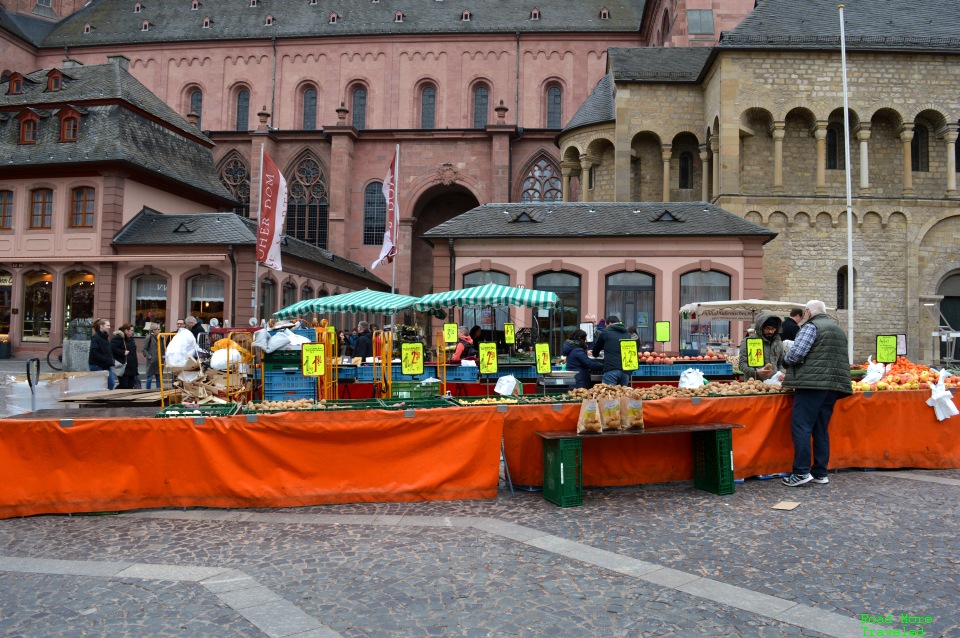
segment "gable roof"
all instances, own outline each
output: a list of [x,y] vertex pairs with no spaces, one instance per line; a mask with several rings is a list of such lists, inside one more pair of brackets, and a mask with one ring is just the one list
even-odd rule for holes
[[612,75],[608,73],[602,77],[587,98],[564,128],[562,132],[589,125],[615,121],[614,95],[613,90],[614,84]]
[[57,25],[49,21],[34,18],[9,12],[0,7],[0,28],[8,32],[34,46],[38,46],[50,33]]
[[[844,27],[847,50],[960,51],[960,27],[956,21],[957,0],[847,0],[844,4]],[[840,46],[840,27],[837,3],[833,0],[764,0],[733,31],[722,33],[717,47],[749,49],[772,48],[839,50]]]
[[698,82],[713,49],[708,47],[611,47],[608,50],[608,68],[615,81],[637,82],[652,81],[660,83],[669,82]]
[[633,203],[602,203],[598,202],[558,203],[501,204],[488,204],[479,206],[435,227],[423,235],[428,238],[548,238],[686,236],[752,236],[765,238],[765,244],[778,234],[712,204],[704,202],[665,203],[661,202]]
[[[199,246],[256,245],[256,222],[230,212],[218,213],[164,214],[145,206],[141,211],[113,236],[112,244],[116,246],[142,246],[146,245],[163,246]],[[283,236],[281,246],[281,254],[299,258],[366,281],[375,286],[384,287],[386,283],[363,266],[328,251],[291,237]]]

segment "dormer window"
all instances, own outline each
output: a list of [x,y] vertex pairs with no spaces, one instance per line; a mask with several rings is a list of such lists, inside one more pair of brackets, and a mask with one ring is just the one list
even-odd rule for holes
[[84,26],[83,30],[83,34],[86,35],[91,33],[92,29],[92,27],[90,23],[86,23]]
[[538,8],[534,8],[531,12],[530,17],[531,20],[539,20],[540,18],[540,11]]
[[317,0],[310,0],[310,3],[308,3],[312,6],[317,4]]
[[48,73],[48,80],[47,91],[53,92],[58,91],[62,88],[62,74],[57,70],[55,69]]
[[202,28],[207,29],[209,29],[211,24],[211,19],[208,17],[204,17],[202,25]]
[[610,12],[608,8],[604,7],[601,10],[600,15],[600,19],[603,20],[608,20],[610,16]]
[[20,122],[20,129],[19,144],[36,144],[38,140],[39,116],[34,112],[29,110],[21,114],[18,118]]
[[334,12],[332,12],[329,17],[329,24],[335,24],[338,22],[338,18],[339,18],[338,14]]
[[252,8],[255,8],[259,6],[259,0],[250,0],[250,4],[248,5]]
[[463,10],[461,17],[461,21],[470,21],[472,16],[472,15],[471,11],[467,10]]
[[79,122],[79,118],[71,115],[63,118],[61,121],[61,133],[60,142],[75,142],[78,140]]
[[404,13],[401,11],[397,11],[395,14],[395,21],[396,23],[400,23],[404,21]]
[[20,77],[10,76],[9,83],[8,94],[13,95],[18,95],[23,93],[23,81]]
[[200,5],[199,0],[192,0],[191,9],[192,10],[198,10]]
[[134,13],[141,13],[142,11],[143,5],[139,2],[137,2],[134,6]]
[[148,31],[150,25],[149,21],[145,20],[142,23],[141,27],[141,31],[144,32]]
[[274,21],[273,16],[271,15],[267,15],[265,19],[264,25],[267,26],[272,26]]

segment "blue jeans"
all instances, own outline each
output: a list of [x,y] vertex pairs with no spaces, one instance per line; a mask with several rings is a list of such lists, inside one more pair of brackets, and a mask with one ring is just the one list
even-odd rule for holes
[[[106,368],[108,372],[108,390],[114,389],[116,382],[116,376],[114,371],[112,367],[110,368]],[[91,364],[89,364],[89,371],[98,371],[105,370],[105,368]]]
[[146,384],[145,389],[151,389],[151,383],[154,379],[156,382],[158,390],[161,388],[161,380],[159,374],[153,375],[146,375]]
[[607,370],[603,372],[602,381],[605,384],[610,385],[631,386],[631,377],[630,373],[620,370]]
[[[828,426],[836,402],[841,396],[837,391],[798,389],[794,393],[791,423],[791,431],[795,454],[792,470],[794,474],[804,474],[811,473],[818,478],[827,477],[830,452]],[[813,441],[812,448],[813,464],[811,469],[811,436]]]

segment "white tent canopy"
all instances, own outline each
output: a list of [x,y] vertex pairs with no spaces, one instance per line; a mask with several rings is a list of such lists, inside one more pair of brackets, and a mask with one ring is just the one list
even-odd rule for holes
[[[764,310],[780,316],[787,316],[792,308],[804,308],[806,302],[776,301],[753,299],[731,300],[689,303],[681,307],[679,312],[683,318],[701,321],[754,321],[757,314]],[[835,317],[835,309],[827,308],[827,312],[831,317]]]

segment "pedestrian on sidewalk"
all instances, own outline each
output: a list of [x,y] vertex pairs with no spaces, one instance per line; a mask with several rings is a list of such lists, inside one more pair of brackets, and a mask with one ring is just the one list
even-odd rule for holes
[[116,382],[116,376],[113,369],[115,360],[109,338],[109,332],[111,325],[109,320],[97,319],[93,325],[93,330],[88,357],[88,364],[89,370],[94,371],[107,370],[108,374],[107,384],[108,390],[114,389]]
[[147,367],[146,372],[146,389],[151,389],[151,383],[155,380],[157,385],[157,389],[161,389],[161,382],[158,353],[158,343],[157,339],[159,332],[159,325],[154,325],[150,330],[145,340],[143,352]]
[[110,342],[115,359],[126,364],[123,374],[118,379],[118,389],[133,389],[137,378],[139,363],[136,351],[136,344],[133,336],[134,328],[132,324],[126,322],[115,333]]

